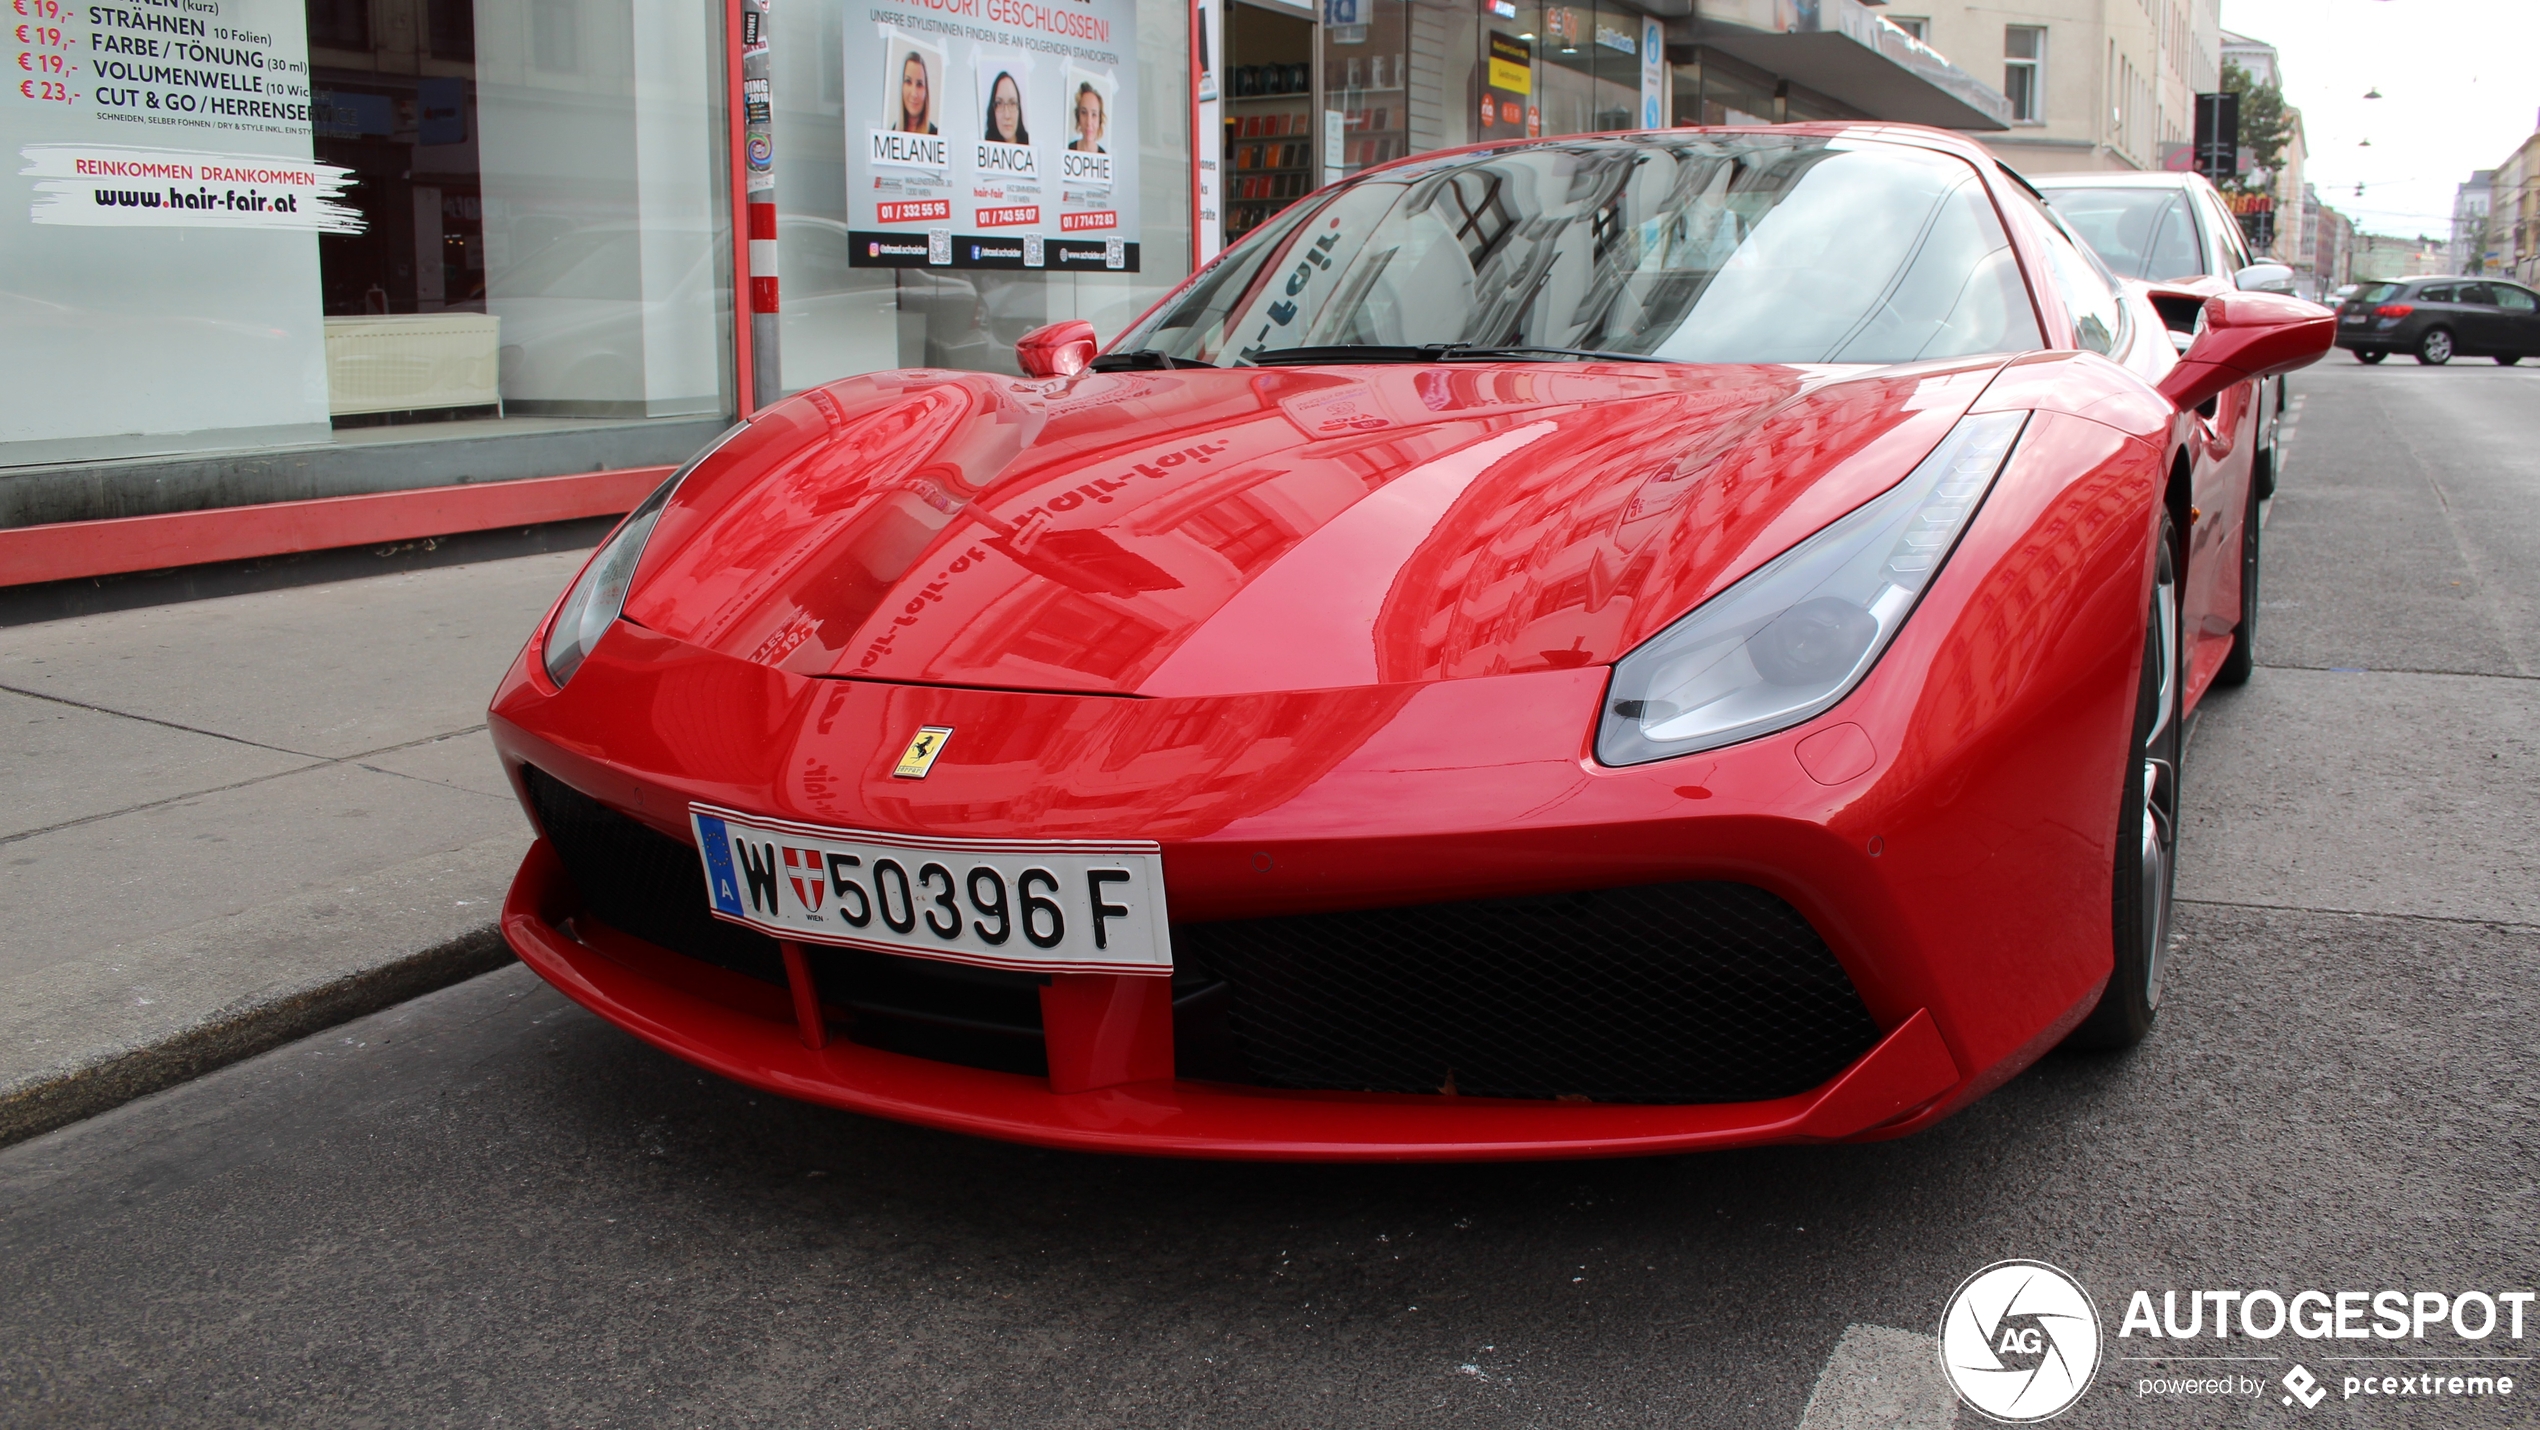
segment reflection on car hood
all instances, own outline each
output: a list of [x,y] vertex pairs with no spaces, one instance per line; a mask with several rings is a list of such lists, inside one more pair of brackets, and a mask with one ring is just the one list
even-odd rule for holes
[[1043,383],[972,373],[900,372],[842,381],[777,404],[689,480],[654,531],[627,618],[681,641],[808,675],[1024,690],[1187,696],[1407,683],[1608,663],[1729,582],[1899,479],[1975,400],[1999,358],[1878,369],[1753,366],[1639,369],[1533,364],[1117,373]]

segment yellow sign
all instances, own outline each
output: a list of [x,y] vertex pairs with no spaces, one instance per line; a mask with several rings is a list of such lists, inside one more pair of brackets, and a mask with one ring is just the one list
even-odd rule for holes
[[912,739],[893,771],[893,775],[900,778],[921,779],[926,778],[954,727],[930,727],[922,727]]
[[1520,95],[1531,95],[1531,46],[1522,41],[1494,32],[1489,37],[1488,86],[1493,89]]

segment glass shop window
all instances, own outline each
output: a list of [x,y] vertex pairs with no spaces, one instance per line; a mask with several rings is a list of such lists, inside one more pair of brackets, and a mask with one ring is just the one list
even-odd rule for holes
[[[14,301],[0,307],[0,466],[447,437],[555,439],[550,449],[512,449],[513,476],[678,460],[733,410],[722,6],[709,0],[224,0],[220,8],[67,7],[66,42],[91,69],[74,102],[0,110],[10,149],[41,158],[0,210],[12,233]],[[657,439],[593,436],[610,424],[663,425]]]
[[[906,12],[834,0],[786,0],[770,38],[780,311],[779,366],[787,392],[899,366],[1019,373],[1012,345],[1025,333],[1054,320],[1085,318],[1106,342],[1187,274],[1190,254],[1189,7],[1185,0],[1083,0],[1066,43],[1016,27],[1044,7],[989,7],[953,34],[893,18]],[[1297,118],[1276,141],[1296,151],[1280,180],[1306,193],[1308,48],[1300,38],[1293,71],[1274,78]],[[1246,88],[1263,91],[1273,80],[1251,73]]]

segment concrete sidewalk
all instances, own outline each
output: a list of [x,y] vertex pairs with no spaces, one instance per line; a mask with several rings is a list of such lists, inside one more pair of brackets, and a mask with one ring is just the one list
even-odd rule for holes
[[18,1140],[287,1040],[507,961],[493,918],[531,831],[498,770],[484,731],[484,707],[500,674],[584,554],[568,552],[70,619],[0,631],[0,1012],[0,1144]]

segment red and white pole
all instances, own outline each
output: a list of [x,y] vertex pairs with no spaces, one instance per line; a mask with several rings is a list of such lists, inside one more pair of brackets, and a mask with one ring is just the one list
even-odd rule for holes
[[772,0],[740,0],[744,185],[746,190],[748,292],[753,406],[762,407],[777,401],[783,392],[780,342],[778,242],[774,169],[772,91],[769,45]]

